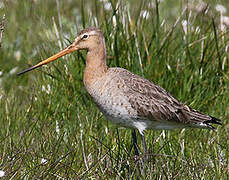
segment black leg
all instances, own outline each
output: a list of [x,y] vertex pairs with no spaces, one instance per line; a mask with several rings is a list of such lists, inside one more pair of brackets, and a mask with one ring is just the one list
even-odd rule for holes
[[144,152],[144,160],[147,162],[149,159],[148,155],[147,148],[144,135],[141,135],[142,139],[142,141]]
[[[135,130],[132,130],[132,137],[134,149],[135,155],[138,156],[140,155],[139,150],[137,143],[137,139],[136,132]],[[145,156],[143,159],[138,162],[139,163],[138,166],[140,170],[142,175],[146,174],[145,173],[144,168],[145,164],[144,166]],[[142,139],[144,139],[143,143],[144,149],[144,151],[146,146],[144,136],[142,136]]]
[[132,138],[133,144],[135,155],[139,156],[139,152],[138,148],[137,143],[136,131],[134,130],[132,130]]

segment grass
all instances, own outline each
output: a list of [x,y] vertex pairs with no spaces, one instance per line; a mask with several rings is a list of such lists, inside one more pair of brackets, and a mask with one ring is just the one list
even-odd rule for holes
[[[186,9],[183,4],[171,4],[166,1],[149,5],[148,1],[139,2],[108,1],[104,2],[94,1],[67,2],[60,1],[59,11],[55,1],[22,1],[4,1],[0,13],[0,17],[6,14],[6,26],[3,36],[0,54],[0,118],[1,129],[0,134],[0,170],[5,171],[5,179],[137,179],[227,179],[229,175],[229,143],[228,139],[229,99],[229,63],[228,50],[229,38],[228,31],[219,30],[220,20],[220,14],[215,11],[215,3],[209,4],[208,12],[196,10],[198,0]],[[103,117],[84,88],[82,80],[86,52],[73,53],[60,60],[20,77],[16,77],[16,72],[26,68],[28,64],[35,64],[40,61],[55,53],[72,42],[79,31],[85,27],[95,25],[101,28],[105,35],[107,46],[107,62],[109,66],[117,66],[125,68],[154,82],[163,87],[180,100],[194,108],[222,119],[223,126],[217,127],[215,131],[194,129],[167,131],[147,131],[145,135],[151,157],[150,162],[145,165],[145,174],[142,174],[131,147],[131,131],[123,128],[117,128]],[[144,12],[150,16],[143,18]],[[220,1],[226,6],[226,1]]]

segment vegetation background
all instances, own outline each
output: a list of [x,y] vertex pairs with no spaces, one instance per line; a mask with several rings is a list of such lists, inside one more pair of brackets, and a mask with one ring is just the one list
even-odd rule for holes
[[[1,0],[0,5],[0,20],[5,13],[5,26],[0,54],[0,176],[6,179],[139,179],[229,179],[229,173],[229,57],[228,53],[229,39],[228,29],[229,25],[229,5],[227,0],[183,0],[179,1],[169,0],[138,1],[104,0],[81,1],[67,0],[63,1],[57,0],[44,1],[40,0]],[[150,161],[146,164],[142,173],[139,163],[142,156],[138,158],[134,157],[130,130],[116,127],[105,119],[94,104],[84,88],[82,80],[85,63],[85,52],[74,53],[46,66],[17,78],[16,73],[52,55],[70,44],[74,39],[79,31],[88,26],[98,26],[104,33],[107,45],[107,62],[110,67],[115,66],[123,67],[160,85],[180,100],[194,108],[221,119],[223,124],[212,131],[208,130],[191,129],[168,131],[149,131],[145,133],[150,155]]]

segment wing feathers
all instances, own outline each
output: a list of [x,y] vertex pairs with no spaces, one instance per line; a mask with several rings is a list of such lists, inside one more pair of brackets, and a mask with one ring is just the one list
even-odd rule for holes
[[167,92],[167,91],[151,82],[124,69],[119,68],[115,71],[120,70],[121,75],[120,76],[124,82],[125,86],[127,86],[125,94],[129,99],[129,101],[132,107],[137,110],[138,116],[144,118],[150,119],[154,121],[169,121],[179,123],[187,124],[187,125],[207,128],[212,128],[211,123],[216,124],[221,124],[219,119],[213,117],[199,112],[180,102]]

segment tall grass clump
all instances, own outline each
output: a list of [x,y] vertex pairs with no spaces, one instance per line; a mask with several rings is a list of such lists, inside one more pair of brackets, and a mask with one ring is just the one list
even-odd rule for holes
[[[10,179],[134,179],[213,179],[227,179],[229,175],[228,149],[229,145],[228,137],[229,99],[229,78],[228,50],[229,42],[227,18],[227,13],[218,9],[214,3],[207,4],[202,1],[184,2],[176,4],[164,1],[102,1],[22,1],[6,1],[0,2],[0,19],[5,13],[6,22],[0,55],[0,122],[1,126],[0,137],[0,172],[4,172],[3,177]],[[30,73],[17,77],[15,73],[52,55],[68,45],[73,41],[79,31],[88,26],[97,26],[104,32],[107,48],[107,63],[109,67],[123,67],[160,85],[180,100],[194,108],[223,120],[223,126],[217,127],[214,131],[194,129],[167,131],[147,131],[145,134],[150,155],[150,161],[144,165],[144,175],[139,167],[142,156],[135,157],[133,151],[130,130],[116,127],[105,119],[99,111],[86,91],[82,81],[86,52],[77,52]]]

